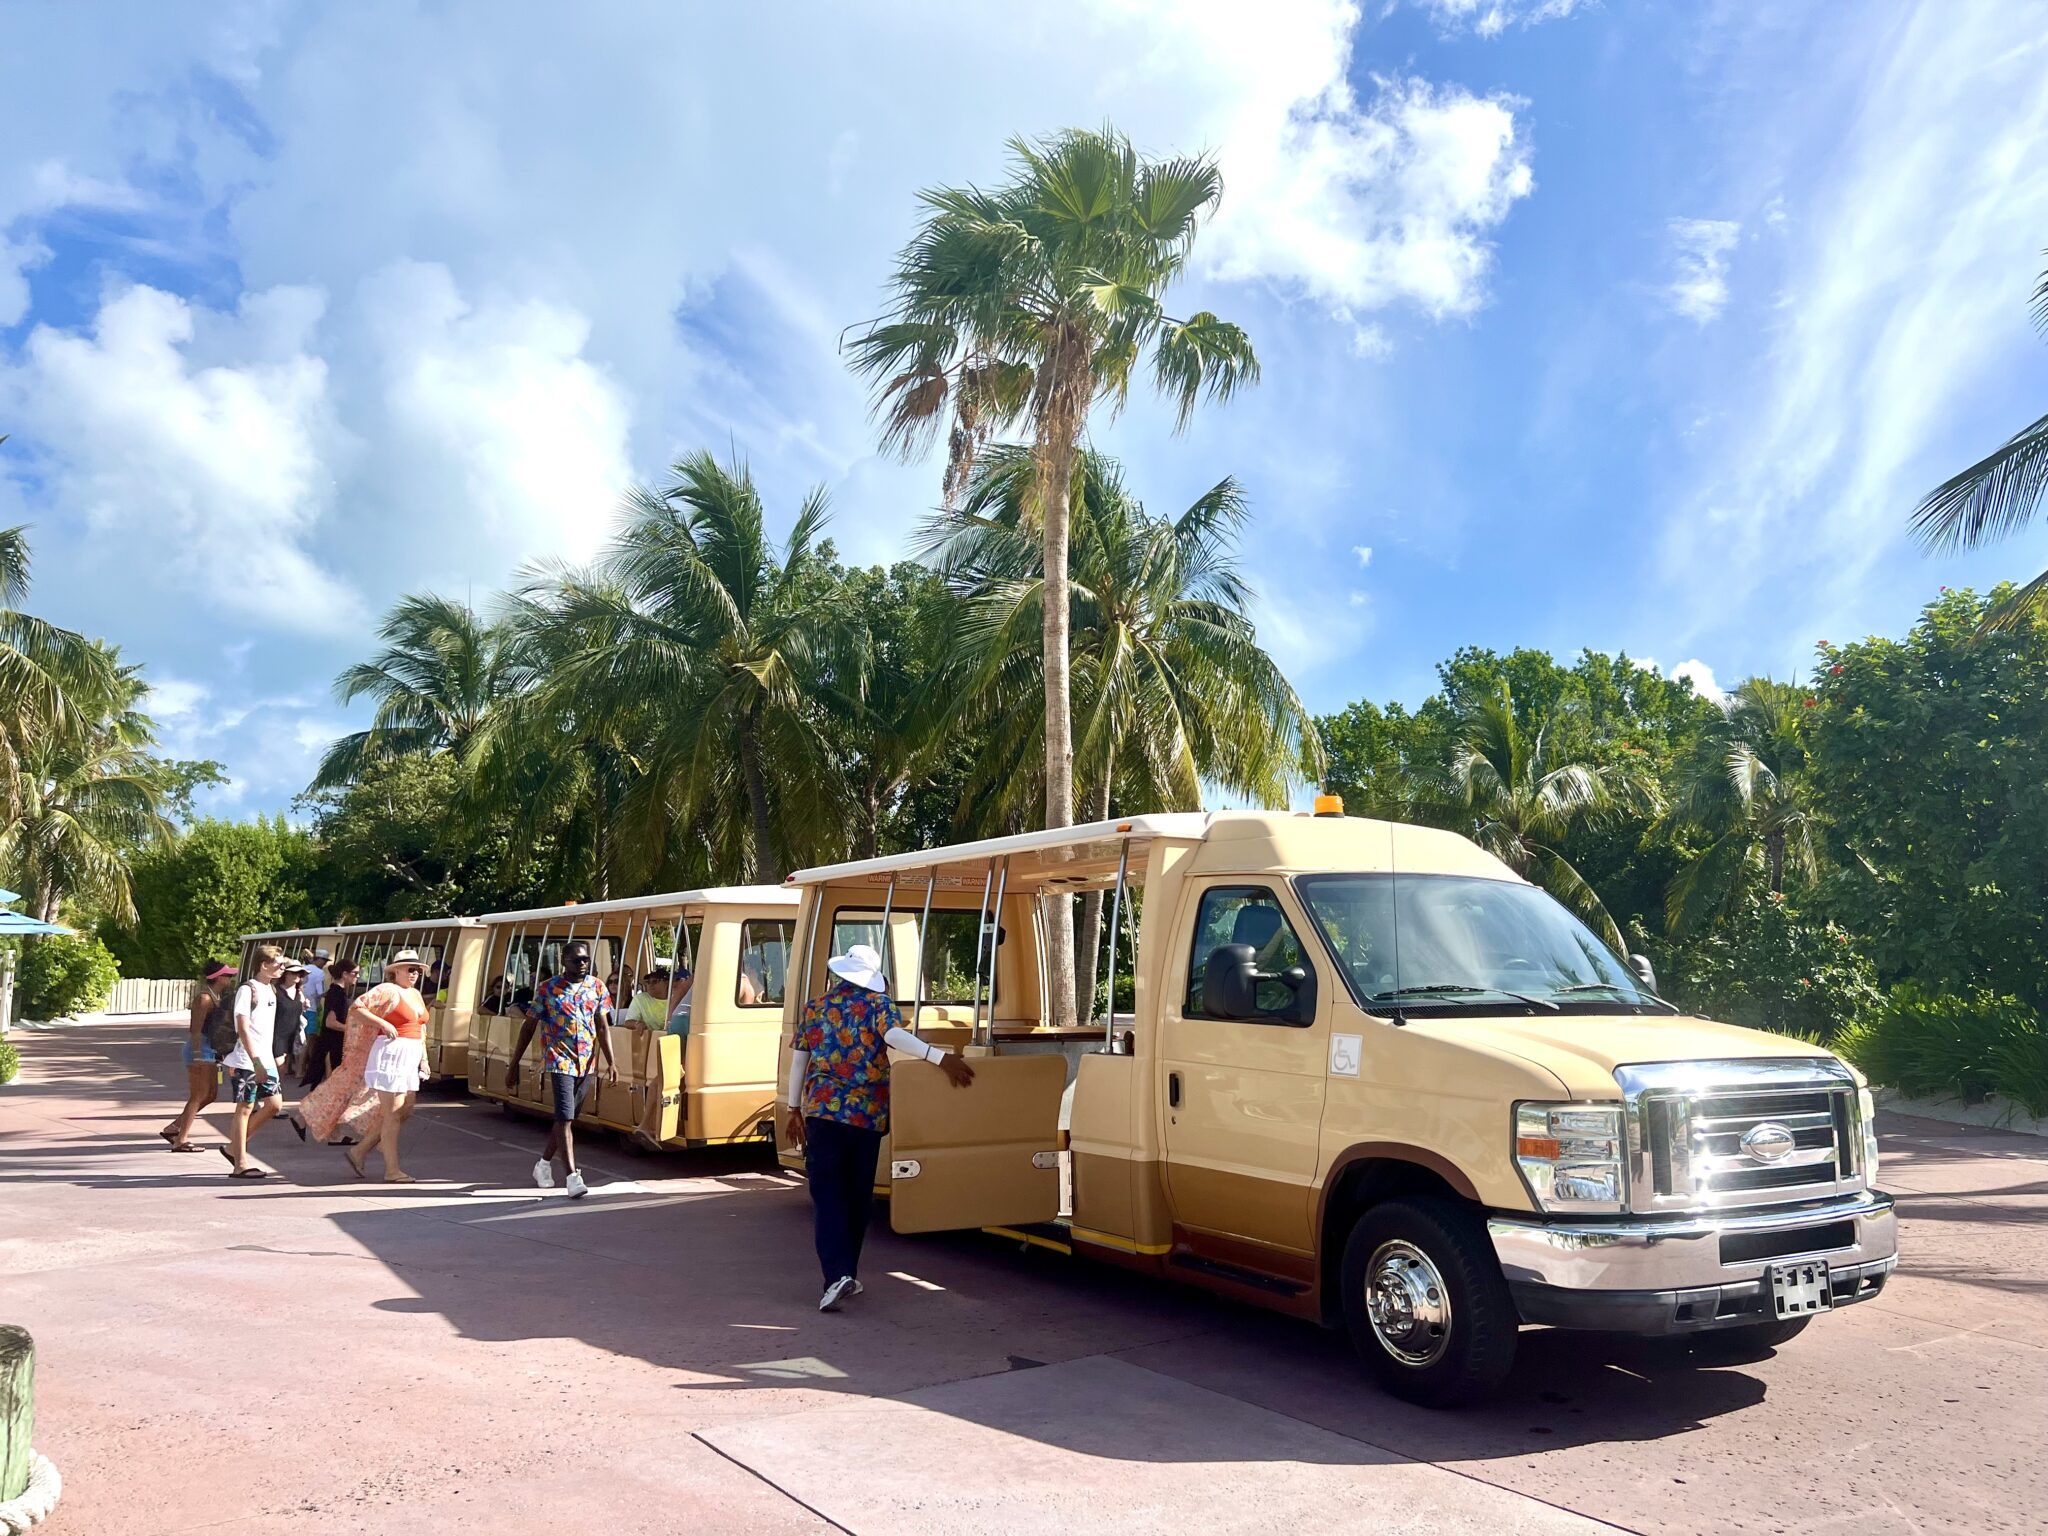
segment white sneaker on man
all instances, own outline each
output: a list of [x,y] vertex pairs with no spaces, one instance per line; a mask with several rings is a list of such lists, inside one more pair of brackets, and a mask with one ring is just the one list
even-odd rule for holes
[[821,1298],[818,1309],[821,1312],[836,1311],[847,1296],[858,1293],[861,1284],[851,1276],[843,1276],[827,1286]]
[[544,1189],[552,1187],[555,1182],[551,1162],[544,1158],[537,1161],[533,1169],[533,1178],[537,1186]]
[[845,1294],[847,1298],[856,1297],[864,1292],[864,1285],[856,1278],[851,1281],[850,1287]]
[[567,1175],[566,1184],[567,1195],[573,1199],[582,1197],[587,1194],[587,1186],[583,1177],[579,1171],[572,1171]]

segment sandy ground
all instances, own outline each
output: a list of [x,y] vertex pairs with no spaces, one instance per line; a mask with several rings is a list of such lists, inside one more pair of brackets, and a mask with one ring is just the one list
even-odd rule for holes
[[[236,1186],[215,1154],[169,1155],[155,1136],[182,1076],[173,1024],[128,1020],[20,1034],[24,1076],[0,1094],[0,1320],[28,1326],[39,1343],[38,1440],[66,1481],[52,1536],[171,1532],[525,1532],[1322,1531],[2012,1531],[2048,1529],[2048,1149],[2037,1139],[1894,1117],[1885,1125],[1883,1183],[1901,1197],[1903,1269],[1881,1299],[1828,1318],[1760,1364],[1710,1368],[1680,1345],[1531,1332],[1507,1392],[1483,1411],[1431,1414],[1383,1398],[1362,1380],[1336,1337],[1305,1325],[979,1235],[871,1241],[865,1294],[838,1316],[817,1315],[806,1196],[753,1150],[684,1158],[591,1143],[592,1197],[576,1204],[526,1184],[539,1126],[453,1095],[433,1096],[410,1128],[411,1189],[355,1182],[337,1155],[272,1128],[255,1150],[281,1177]],[[199,1139],[219,1140],[225,1112],[216,1107]]]

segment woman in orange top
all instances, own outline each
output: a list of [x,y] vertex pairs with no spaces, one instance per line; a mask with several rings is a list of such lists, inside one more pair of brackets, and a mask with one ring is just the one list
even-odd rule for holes
[[299,1104],[292,1117],[295,1129],[324,1143],[346,1145],[372,1136],[381,1122],[382,1110],[375,1095],[365,1087],[363,1074],[376,1030],[373,1023],[353,1014],[351,994],[360,968],[354,959],[342,959],[329,967],[329,993],[323,999],[323,1029],[342,1032],[342,1059]]
[[358,1000],[351,1010],[351,1023],[360,1018],[376,1030],[362,1074],[365,1087],[376,1093],[383,1120],[376,1133],[345,1154],[358,1177],[366,1176],[365,1162],[372,1149],[382,1149],[386,1182],[404,1184],[416,1182],[400,1165],[401,1127],[412,1111],[418,1090],[427,1076],[424,1035],[428,1007],[418,987],[425,966],[417,952],[406,948],[385,962],[383,983]]

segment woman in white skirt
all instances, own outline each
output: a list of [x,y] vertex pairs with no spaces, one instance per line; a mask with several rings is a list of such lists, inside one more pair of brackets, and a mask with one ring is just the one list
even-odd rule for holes
[[401,1127],[411,1113],[418,1091],[427,1076],[424,1037],[428,1007],[418,987],[425,966],[416,951],[404,948],[385,962],[383,982],[352,1004],[351,1018],[376,1031],[363,1070],[363,1086],[377,1095],[382,1114],[381,1125],[368,1139],[345,1154],[357,1177],[366,1177],[365,1160],[374,1149],[383,1151],[386,1182],[402,1184],[417,1182],[400,1166]]

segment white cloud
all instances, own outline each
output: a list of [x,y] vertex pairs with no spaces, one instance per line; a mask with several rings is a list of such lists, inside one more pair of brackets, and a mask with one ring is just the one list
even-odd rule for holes
[[1717,682],[1712,668],[1702,661],[1695,658],[1680,663],[1671,668],[1668,675],[1674,680],[1685,680],[1691,683],[1695,695],[1718,704],[1722,703],[1727,695]]
[[1327,49],[1302,54],[1300,76],[1244,103],[1225,127],[1225,203],[1197,255],[1214,275],[1227,279],[1265,278],[1295,285],[1346,316],[1406,303],[1437,319],[1471,314],[1482,304],[1493,253],[1485,238],[1534,187],[1529,147],[1515,120],[1520,102],[1502,93],[1484,97],[1411,77],[1376,80],[1372,97],[1360,102],[1346,78],[1352,8],[1339,8]]
[[[625,396],[607,373],[585,356],[591,323],[573,308],[531,299],[474,306],[463,298],[445,266],[402,262],[372,276],[362,293],[363,320],[381,371],[384,417],[378,436],[399,462],[376,478],[429,522],[467,529],[470,569],[500,575],[531,554],[546,552],[580,560],[594,553],[631,475],[626,443],[630,412]],[[420,540],[423,561],[447,560],[447,551],[429,552]]]
[[1671,220],[1668,228],[1674,250],[1675,275],[1665,294],[1674,311],[1703,325],[1717,317],[1728,300],[1728,258],[1740,236],[1740,224],[1736,221],[1681,218]]
[[205,684],[164,673],[155,673],[149,677],[149,690],[145,710],[160,726],[192,717],[208,699],[211,690]]
[[49,259],[50,251],[39,241],[12,242],[0,237],[0,329],[14,326],[27,314],[30,301],[29,272]]
[[189,592],[242,619],[283,628],[319,628],[329,621],[315,598],[325,584],[308,542],[328,504],[331,486],[324,459],[332,434],[326,364],[308,349],[324,303],[318,291],[282,287],[246,297],[234,315],[202,310],[173,295],[139,284],[105,298],[88,334],[36,327],[16,368],[0,369],[0,395],[35,446],[48,497],[60,516],[88,529],[91,546],[107,563],[105,579],[137,583],[133,590]]
[[1370,546],[1360,545],[1353,545],[1352,552],[1361,568],[1369,567],[1373,557],[1373,550]]
[[1524,27],[1567,17],[1587,4],[1589,0],[1420,0],[1440,28],[1452,33],[1470,30],[1483,38],[1499,37],[1511,23]]
[[127,212],[137,211],[147,206],[147,200],[134,188],[125,182],[83,174],[73,170],[64,159],[54,158],[39,162],[30,173],[31,205],[39,208],[80,207]]
[[1348,605],[1354,608],[1361,608],[1367,606],[1370,600],[1369,596],[1366,592],[1354,589],[1348,593]]
[[[1770,154],[1730,153],[1766,181],[1753,195],[1732,188],[1725,200],[1762,206],[1778,167],[1811,162],[1822,174],[1795,196],[1801,215],[1781,232],[1775,318],[1728,375],[1712,375],[1703,405],[1717,421],[1679,469],[1663,542],[1667,590],[1654,599],[1685,639],[1740,635],[1803,648],[1805,636],[1888,624],[1937,578],[1916,562],[1891,560],[1882,590],[1871,572],[1908,541],[1908,512],[1927,489],[2000,441],[2039,409],[2014,395],[2016,381],[2039,377],[2040,346],[2023,308],[2047,222],[2048,37],[2024,8],[1921,3],[1896,23],[1837,48],[1847,34],[1827,28],[1829,74],[1787,102],[1806,116],[1759,120],[1754,129]],[[1758,20],[1757,50],[1780,50],[1783,34]]]

